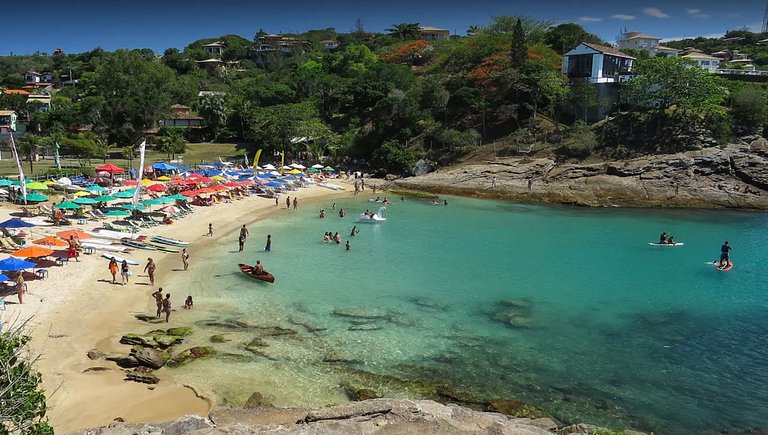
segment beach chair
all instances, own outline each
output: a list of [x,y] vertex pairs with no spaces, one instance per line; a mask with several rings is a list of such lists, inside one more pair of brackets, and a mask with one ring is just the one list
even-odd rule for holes
[[43,205],[40,205],[39,208],[40,211],[44,214],[51,216],[53,215],[53,210],[47,206]]
[[150,226],[157,226],[161,224],[161,222],[159,222],[150,217],[146,216],[140,218],[143,223]]
[[192,213],[194,212],[194,208],[193,208],[188,204],[183,204],[179,206],[179,208],[186,211],[190,213]]
[[87,211],[88,215],[96,220],[102,220],[102,217],[98,216],[97,214],[92,211]]
[[100,210],[98,209],[93,209],[92,212],[93,213],[98,216],[102,218],[102,219],[106,219],[107,216]]
[[138,231],[142,229],[142,228],[146,228],[146,225],[142,225],[135,221],[131,220],[125,220],[125,221],[129,226],[130,227]]
[[1,250],[8,253],[13,252],[19,249],[19,247],[14,243],[13,243],[11,239],[6,237],[2,237],[1,239],[0,237],[0,250]]

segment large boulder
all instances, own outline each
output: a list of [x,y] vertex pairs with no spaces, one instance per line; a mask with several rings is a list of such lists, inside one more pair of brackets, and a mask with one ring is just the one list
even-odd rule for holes
[[215,354],[216,352],[213,348],[205,346],[198,346],[186,350],[170,358],[166,363],[167,366],[172,368],[179,367],[186,365],[193,361],[203,358],[209,357]]
[[105,358],[106,360],[115,362],[119,367],[124,368],[132,368],[137,367],[140,365],[137,359],[132,356],[116,355],[110,355]]
[[195,415],[188,415],[180,418],[171,424],[163,431],[163,435],[179,435],[203,430],[213,428],[214,426],[208,419]]
[[243,406],[244,409],[254,409],[262,407],[269,407],[274,406],[266,400],[260,392],[254,392],[248,399]]
[[164,353],[153,349],[145,348],[136,351],[132,356],[142,365],[154,369],[158,369],[164,366],[166,358]]

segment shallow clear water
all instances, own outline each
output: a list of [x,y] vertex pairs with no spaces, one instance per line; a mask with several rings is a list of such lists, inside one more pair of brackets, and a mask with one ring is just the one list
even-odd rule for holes
[[[195,295],[196,310],[177,314],[198,327],[190,342],[207,345],[212,334],[223,334],[232,341],[213,345],[226,356],[197,362],[170,373],[217,396],[221,402],[240,406],[253,391],[260,391],[278,406],[320,406],[347,400],[340,384],[355,376],[349,367],[405,379],[438,380],[481,397],[515,398],[537,405],[563,421],[581,421],[669,433],[688,433],[749,427],[768,427],[768,316],[768,296],[762,275],[768,256],[763,246],[768,237],[765,214],[722,211],[666,211],[546,207],[449,197],[450,206],[434,206],[429,201],[408,200],[388,206],[384,224],[357,224],[359,235],[348,237],[360,211],[378,206],[360,198],[325,205],[326,219],[318,219],[319,206],[292,211],[280,210],[278,218],[249,225],[251,235],[242,254],[237,252],[237,234],[230,234],[221,245],[202,253],[193,251],[192,275],[173,274],[167,288]],[[264,338],[254,354],[244,348],[259,333],[232,325],[233,318],[254,325],[280,326],[298,331],[295,335]],[[275,285],[256,282],[237,273],[236,262],[254,263],[258,258],[276,278]],[[733,245],[734,270],[721,273],[705,263],[716,259],[725,238]],[[647,245],[663,230],[672,233],[683,248],[654,248]],[[387,319],[363,320],[333,315],[333,309],[358,309]],[[339,231],[353,249],[321,242],[324,231]],[[262,252],[266,233],[273,234],[273,252]],[[400,389],[377,385],[380,394],[404,395]],[[378,330],[355,331],[354,319]],[[329,358],[353,361],[346,364],[323,362]],[[336,216],[340,206],[348,212],[344,219]]]

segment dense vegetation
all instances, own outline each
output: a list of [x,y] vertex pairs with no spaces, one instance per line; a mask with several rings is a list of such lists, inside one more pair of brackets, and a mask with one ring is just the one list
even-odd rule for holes
[[[440,164],[450,163],[482,143],[500,139],[510,143],[544,143],[562,158],[582,158],[596,152],[610,156],[627,156],[641,153],[678,151],[700,146],[704,137],[723,141],[736,134],[761,132],[766,117],[764,85],[726,81],[688,67],[680,59],[645,59],[638,61],[635,78],[622,87],[622,102],[614,106],[598,99],[593,87],[580,82],[570,86],[561,72],[562,54],[583,41],[599,43],[600,39],[573,23],[557,25],[525,18],[496,16],[487,26],[472,26],[465,35],[437,41],[419,40],[419,23],[394,24],[387,34],[368,33],[359,25],[352,33],[340,34],[333,29],[313,30],[293,37],[303,41],[292,57],[278,54],[255,58],[251,41],[234,34],[196,41],[181,51],[170,47],[159,57],[148,49],[108,52],[98,49],[86,53],[51,56],[41,54],[0,58],[0,87],[19,88],[24,70],[52,71],[59,80],[71,72],[80,84],[63,88],[53,96],[52,110],[45,112],[31,110],[20,95],[1,95],[0,107],[13,108],[29,119],[29,134],[20,140],[21,154],[30,155],[36,147],[60,143],[63,154],[101,158],[108,148],[124,148],[126,155],[177,103],[189,106],[204,119],[204,130],[185,139],[192,140],[234,141],[251,151],[264,147],[268,153],[285,150],[289,157],[365,158],[375,167],[406,174],[420,157]],[[196,61],[209,58],[202,45],[216,41],[226,43],[223,59],[228,67],[205,70]],[[153,143],[168,155],[184,151],[184,139],[167,127]],[[608,121],[592,127],[577,121],[600,109],[612,115]],[[337,49],[326,49],[319,41],[339,40]],[[94,126],[90,131],[73,133],[72,126]]]

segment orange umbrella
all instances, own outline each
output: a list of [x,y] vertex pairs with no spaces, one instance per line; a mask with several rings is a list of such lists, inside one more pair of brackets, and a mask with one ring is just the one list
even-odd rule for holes
[[69,240],[70,236],[74,236],[77,239],[87,239],[92,237],[88,234],[82,231],[76,230],[67,230],[69,231],[65,231],[57,233],[56,235],[61,238]]
[[20,249],[10,254],[15,257],[30,258],[44,257],[53,254],[54,252],[53,250],[34,245],[32,246]]
[[39,245],[43,245],[55,247],[65,247],[69,244],[57,238],[53,237],[46,237],[36,240],[32,242]]

